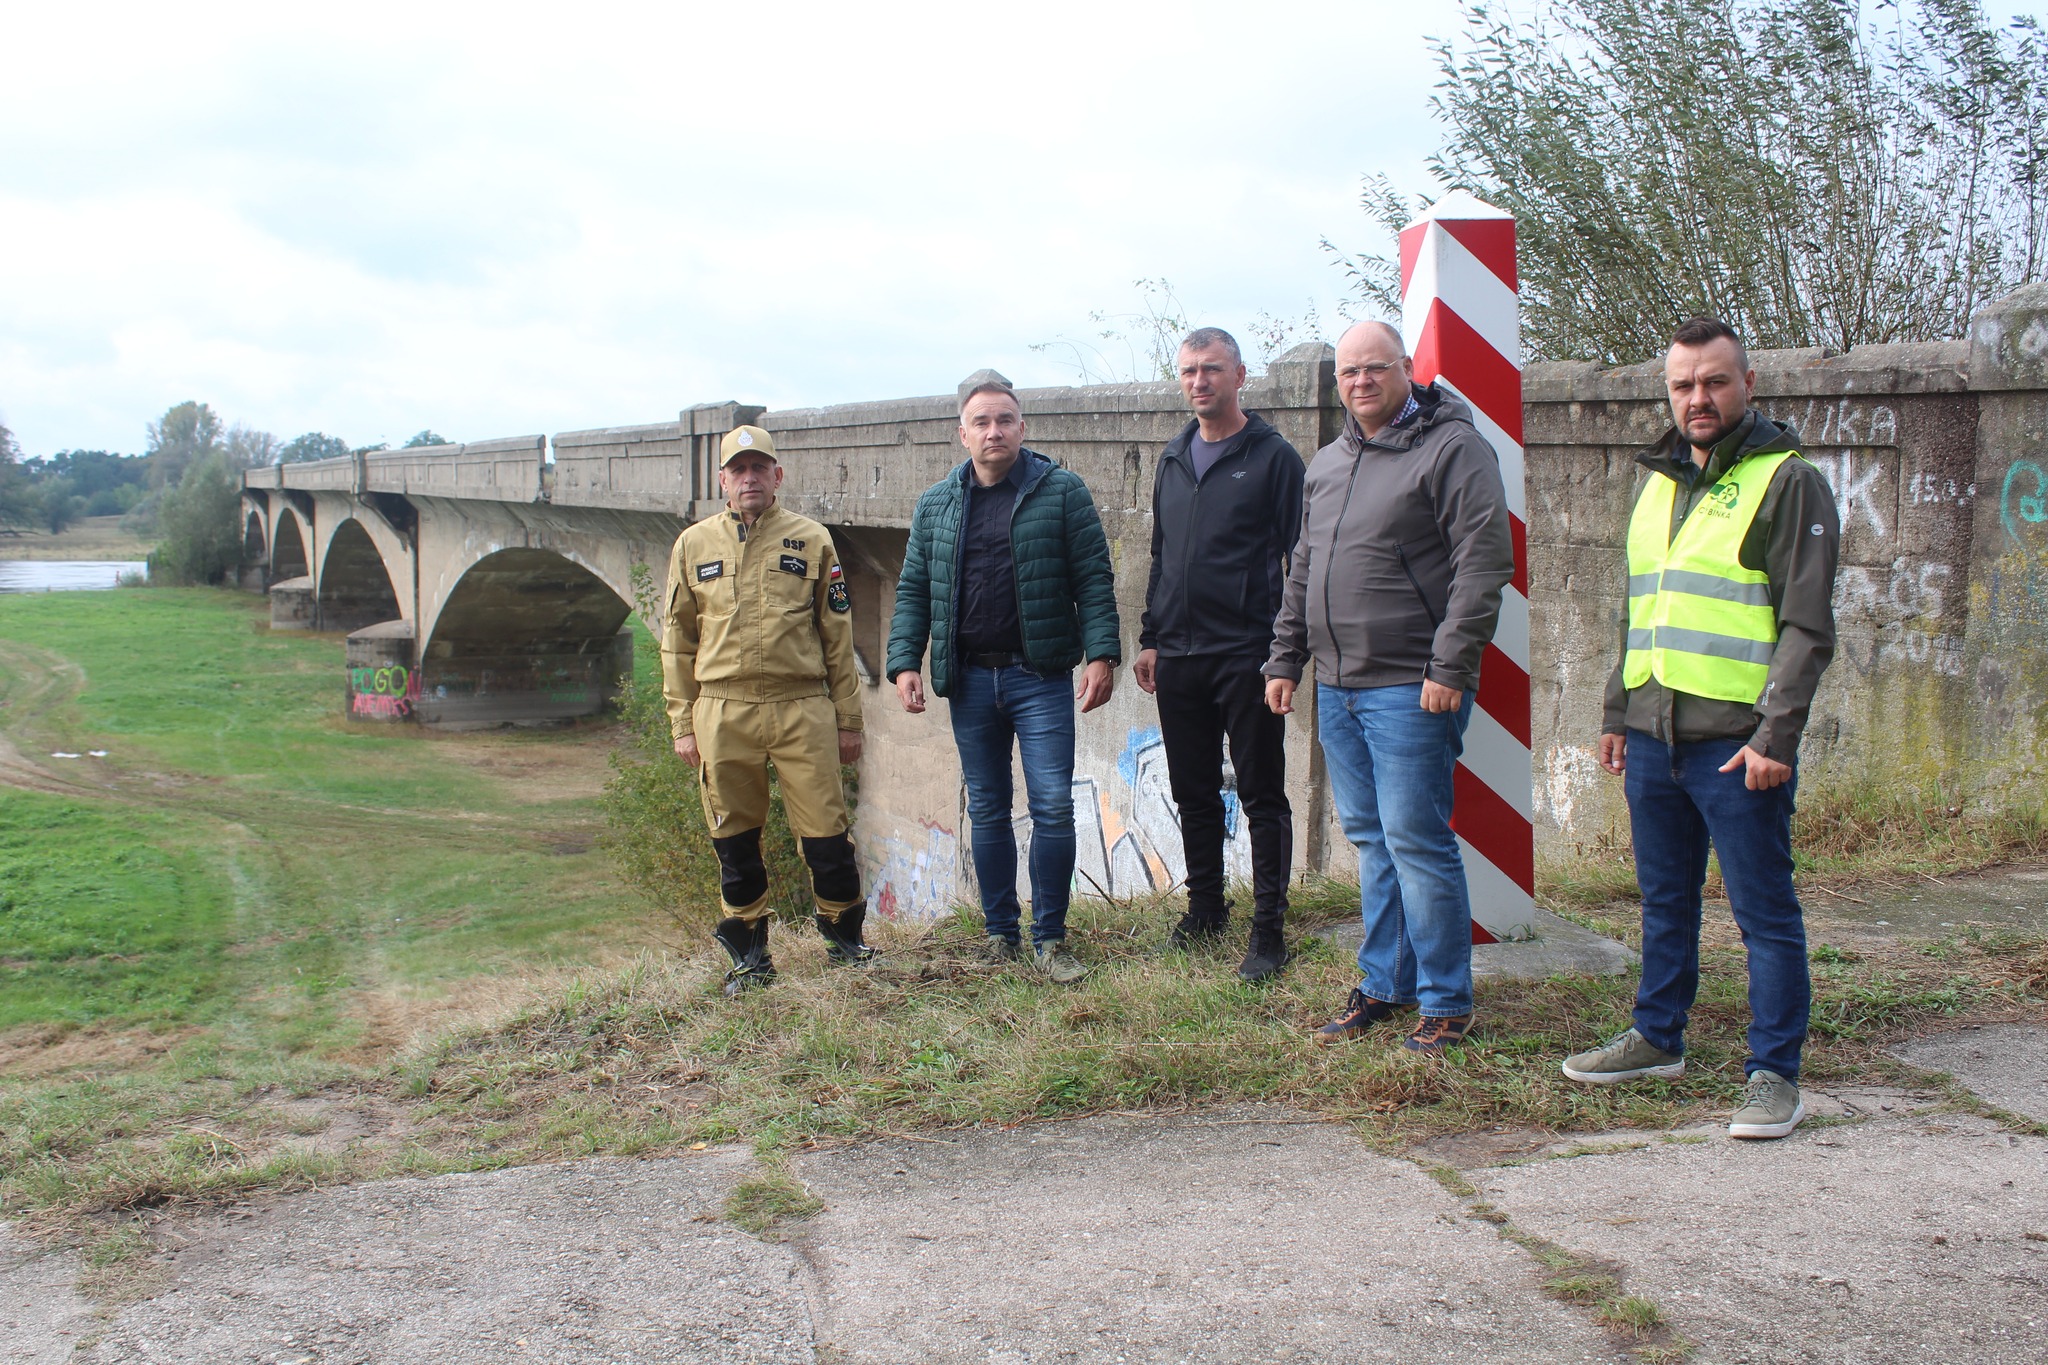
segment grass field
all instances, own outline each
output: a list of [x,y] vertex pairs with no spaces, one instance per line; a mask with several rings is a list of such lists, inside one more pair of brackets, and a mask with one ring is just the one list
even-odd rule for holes
[[[1072,937],[1096,971],[1076,990],[980,962],[975,917],[875,928],[886,957],[870,972],[831,971],[813,934],[779,929],[775,952],[785,977],[773,990],[729,1003],[708,952],[661,948],[668,926],[625,894],[595,844],[612,727],[454,735],[344,723],[339,638],[270,632],[260,598],[204,589],[0,596],[0,1211],[56,1219],[345,1179],[742,1140],[768,1154],[868,1135],[1247,1099],[1284,1101],[1347,1120],[1391,1151],[1461,1133],[1658,1128],[1724,1110],[1741,1085],[1742,957],[1724,925],[1708,943],[1690,1067],[1682,1081],[1606,1092],[1564,1083],[1555,1058],[1621,1027],[1633,986],[1627,977],[1484,985],[1474,1040],[1449,1060],[1415,1060],[1384,1041],[1325,1051],[1304,1043],[1356,978],[1347,959],[1315,939],[1279,983],[1257,990],[1234,980],[1235,954],[1160,955],[1170,904],[1078,904]],[[2038,1013],[2048,965],[2038,942],[1962,933],[1941,944],[1857,953],[1816,944],[1816,1027],[1808,1073],[1818,1084],[1909,1080],[1880,1045],[1927,1021]],[[1295,914],[1303,926],[1355,915],[1356,888],[1316,881],[1299,888]],[[1626,937],[1630,915],[1575,891],[1557,903]]]
[[155,548],[154,540],[135,537],[121,530],[121,516],[84,517],[60,534],[23,528],[0,533],[0,560],[142,561]]
[[[124,1097],[104,1121],[142,1131],[200,1097],[245,1093],[289,1075],[299,1084],[355,1081],[425,1025],[499,1008],[559,968],[622,960],[654,941],[657,926],[622,891],[595,845],[607,728],[440,736],[412,727],[351,727],[341,719],[341,639],[270,631],[262,598],[202,589],[0,596],[0,736],[0,913],[0,1146],[19,1156],[20,1118],[60,1096],[109,1086]],[[80,1133],[114,1136],[91,1120]]]

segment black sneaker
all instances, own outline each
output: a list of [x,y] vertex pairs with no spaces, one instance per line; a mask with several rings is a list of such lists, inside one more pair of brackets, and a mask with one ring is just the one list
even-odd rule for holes
[[1414,1004],[1382,1001],[1366,995],[1357,987],[1349,993],[1343,1015],[1314,1031],[1313,1040],[1317,1045],[1332,1045],[1362,1038],[1372,1027],[1415,1008]]
[[1227,927],[1230,907],[1227,901],[1219,914],[1199,913],[1192,909],[1186,912],[1170,933],[1166,945],[1169,950],[1186,951],[1217,940]]
[[1283,933],[1278,929],[1254,929],[1251,935],[1247,954],[1237,972],[1243,981],[1254,983],[1275,977],[1291,960],[1292,956],[1286,945]]

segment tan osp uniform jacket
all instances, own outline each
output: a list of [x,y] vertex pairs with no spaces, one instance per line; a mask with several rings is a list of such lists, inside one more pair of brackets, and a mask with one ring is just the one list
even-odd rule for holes
[[674,738],[694,733],[692,707],[699,696],[733,701],[774,702],[821,696],[831,699],[838,730],[859,731],[863,726],[851,630],[850,604],[835,546],[823,525],[773,504],[749,528],[730,510],[687,527],[676,541],[669,570],[669,590],[662,644],[664,690]]

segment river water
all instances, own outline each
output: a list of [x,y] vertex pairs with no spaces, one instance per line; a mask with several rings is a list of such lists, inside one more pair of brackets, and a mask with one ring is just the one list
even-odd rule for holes
[[101,590],[114,588],[121,574],[138,575],[145,573],[147,565],[140,561],[52,561],[0,559],[0,593],[24,593],[72,590]]

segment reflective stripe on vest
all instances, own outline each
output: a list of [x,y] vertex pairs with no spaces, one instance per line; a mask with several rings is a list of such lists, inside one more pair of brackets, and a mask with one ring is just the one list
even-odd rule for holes
[[1740,548],[1775,473],[1795,452],[1781,452],[1740,461],[1701,496],[1674,537],[1670,529],[1677,485],[1669,476],[1652,476],[1640,494],[1628,529],[1629,625],[1623,671],[1625,687],[1636,688],[1653,676],[1670,690],[1735,702],[1755,702],[1764,688],[1778,633],[1766,574],[1741,566]]

